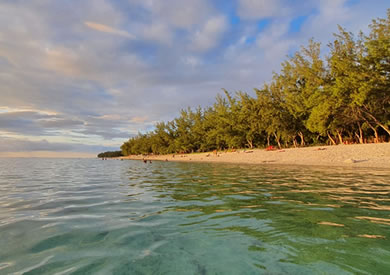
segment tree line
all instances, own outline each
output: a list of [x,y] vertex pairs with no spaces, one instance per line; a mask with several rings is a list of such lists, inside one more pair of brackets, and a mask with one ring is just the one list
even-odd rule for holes
[[338,33],[334,34],[334,40],[328,44],[328,51],[324,57],[321,53],[320,43],[310,40],[307,46],[303,47],[281,64],[281,72],[273,74],[272,81],[266,84],[260,89],[255,89],[255,97],[243,92],[232,94],[225,90],[223,95],[218,95],[213,105],[205,108],[187,109],[182,110],[179,116],[171,121],[157,123],[154,130],[147,133],[141,133],[125,142],[121,147],[122,155],[139,154],[159,154],[200,152],[233,148],[249,148],[271,146],[286,147],[319,144],[361,143],[387,141],[390,135],[390,8],[386,18],[373,20],[366,35],[361,32],[356,35],[340,27]]
[[124,156],[122,155],[122,151],[106,151],[108,152],[103,152],[98,154],[97,157],[100,158],[111,158]]

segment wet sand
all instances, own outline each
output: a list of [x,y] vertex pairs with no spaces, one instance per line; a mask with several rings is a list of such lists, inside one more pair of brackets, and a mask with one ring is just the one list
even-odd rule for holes
[[295,148],[291,148],[269,151],[262,149],[245,150],[241,149],[234,152],[223,152],[225,151],[203,153],[183,154],[155,155],[144,156],[140,155],[133,155],[121,158],[125,159],[140,160],[145,159],[149,160],[191,162],[214,162],[229,163],[252,164],[277,164],[323,166],[354,167],[390,168],[390,143],[382,143],[378,144],[362,144],[312,147]]

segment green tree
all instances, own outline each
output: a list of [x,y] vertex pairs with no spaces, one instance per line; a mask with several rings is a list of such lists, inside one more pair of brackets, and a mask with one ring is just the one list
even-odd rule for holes
[[288,111],[292,116],[290,121],[289,134],[292,138],[295,145],[295,138],[298,134],[302,146],[305,146],[305,134],[309,117],[313,108],[318,105],[320,96],[323,92],[326,76],[326,71],[323,60],[321,58],[320,44],[310,40],[307,47],[301,47],[301,50],[282,64],[282,69],[280,74],[274,77],[275,81],[280,88],[284,96],[283,104]]
[[387,11],[387,18],[373,20],[370,26],[370,31],[369,35],[365,37],[366,54],[363,61],[365,72],[365,85],[363,90],[364,96],[358,103],[362,108],[363,117],[369,126],[374,132],[377,138],[377,127],[380,127],[390,135],[390,49],[390,8]]

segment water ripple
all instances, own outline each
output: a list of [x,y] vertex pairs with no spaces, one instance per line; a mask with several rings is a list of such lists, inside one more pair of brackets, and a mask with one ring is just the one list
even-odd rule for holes
[[168,273],[181,274],[238,274],[279,273],[304,274],[327,273],[339,274],[360,273],[386,273],[390,268],[390,172],[381,170],[306,168],[296,167],[252,166],[155,162],[151,164],[133,161],[67,160],[0,159],[0,247],[7,247],[0,251],[0,274],[69,274],[73,273],[136,274]]

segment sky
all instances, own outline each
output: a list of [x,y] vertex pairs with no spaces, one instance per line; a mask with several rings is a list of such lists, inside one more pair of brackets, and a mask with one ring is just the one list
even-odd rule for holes
[[51,156],[75,157],[93,156],[102,151],[117,150],[124,141],[140,132],[151,131],[156,122],[170,120],[177,116],[182,108],[211,105],[222,87],[233,93],[237,91],[251,92],[271,80],[273,72],[278,72],[283,61],[311,38],[321,43],[326,55],[326,46],[332,39],[338,24],[352,32],[367,31],[372,18],[386,17],[386,11],[390,6],[388,0],[109,0],[0,0],[0,156]]

